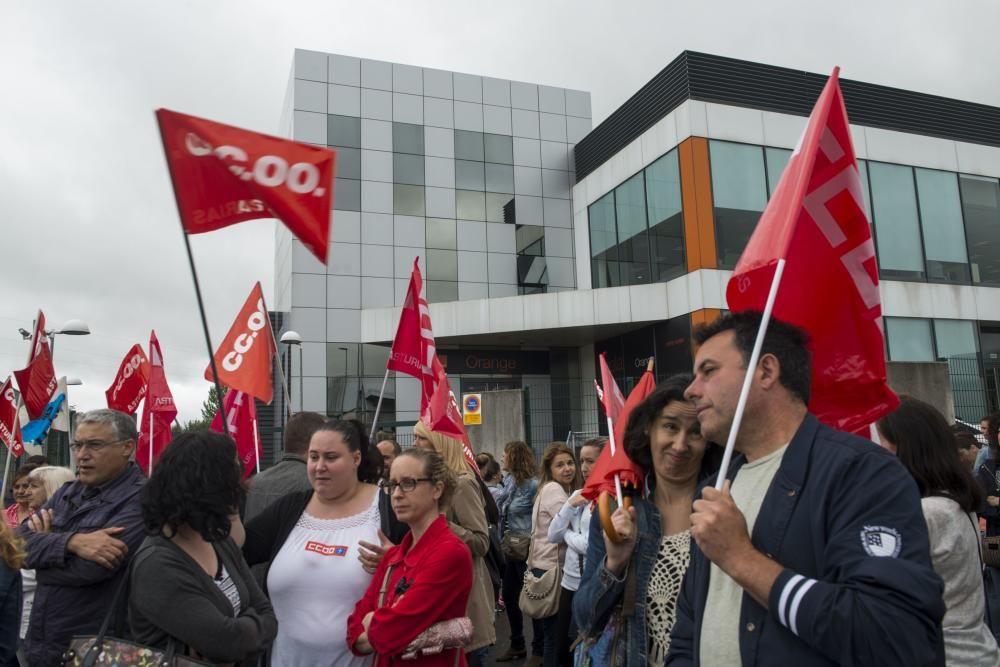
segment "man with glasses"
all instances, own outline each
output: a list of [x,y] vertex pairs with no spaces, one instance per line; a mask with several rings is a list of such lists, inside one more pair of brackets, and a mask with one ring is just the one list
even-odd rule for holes
[[[129,560],[144,538],[140,494],[145,477],[132,460],[138,436],[133,418],[118,411],[103,409],[89,412],[78,419],[72,448],[77,462],[77,480],[61,487],[19,530],[27,545],[27,567],[36,570],[37,586],[26,641],[26,654],[30,665],[43,667],[61,665],[63,653],[74,635],[95,635],[114,601],[114,595],[118,585],[127,572]],[[127,633],[126,596],[121,597],[114,611],[110,634],[120,637]]]

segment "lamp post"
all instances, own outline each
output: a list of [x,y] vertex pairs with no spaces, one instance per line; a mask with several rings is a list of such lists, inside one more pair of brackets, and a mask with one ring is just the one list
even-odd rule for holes
[[346,412],[344,404],[346,396],[348,373],[348,347],[339,346],[338,349],[344,353],[344,367],[343,378],[344,378],[342,395],[340,399],[340,411],[342,416]]
[[[71,335],[75,336],[90,335],[90,330],[88,325],[84,321],[77,319],[68,320],[60,329],[47,330],[43,333],[48,337],[50,344],[50,355],[54,356],[55,335]],[[31,340],[32,333],[22,328],[18,330],[24,340]]]
[[[68,405],[67,411],[69,423],[68,438],[71,442],[74,432],[74,419],[75,409],[72,405]],[[67,396],[66,398],[67,406],[69,401],[68,390],[68,386],[81,386],[84,384],[80,378],[76,377],[67,377],[65,383],[67,386]],[[72,448],[69,448],[69,457],[70,463],[69,467],[74,470],[76,469],[76,460]]]
[[[300,403],[300,411],[303,410],[304,401],[303,386],[303,364],[302,341],[300,334],[291,330],[286,332],[280,337],[280,342],[289,346],[297,346],[299,350],[300,368],[299,367]],[[290,353],[289,364],[291,366],[291,354]]]

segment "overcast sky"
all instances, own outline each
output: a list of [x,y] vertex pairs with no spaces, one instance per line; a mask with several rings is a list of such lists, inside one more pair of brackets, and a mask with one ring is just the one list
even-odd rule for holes
[[[845,77],[999,106],[1000,4],[994,0],[826,2],[779,1],[673,2],[514,1],[478,2],[194,1],[0,1],[0,298],[0,378],[25,363],[27,350],[16,329],[29,326],[39,306],[55,328],[73,317],[89,322],[91,337],[58,337],[54,357],[58,374],[81,377],[85,385],[72,389],[71,402],[81,410],[105,406],[104,394],[125,351],[156,328],[163,349],[166,371],[183,422],[197,417],[209,385],[201,377],[207,358],[178,221],[153,114],[161,106],[262,132],[277,132],[295,47],[591,91],[595,125],[686,48],[822,73],[839,64]],[[256,279],[263,283],[266,298],[273,300],[273,221],[259,221],[192,238],[215,344],[221,339]]]

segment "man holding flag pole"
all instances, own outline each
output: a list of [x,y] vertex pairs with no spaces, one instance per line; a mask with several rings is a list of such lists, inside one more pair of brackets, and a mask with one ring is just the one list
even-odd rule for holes
[[945,664],[941,631],[943,587],[930,562],[928,536],[915,483],[895,458],[851,432],[862,432],[899,403],[887,386],[875,257],[836,69],[818,100],[804,134],[729,283],[727,294],[731,313],[696,331],[695,377],[685,394],[694,403],[704,437],[727,446],[720,473],[693,504],[691,561],[678,602],[667,665],[841,664],[920,665]]

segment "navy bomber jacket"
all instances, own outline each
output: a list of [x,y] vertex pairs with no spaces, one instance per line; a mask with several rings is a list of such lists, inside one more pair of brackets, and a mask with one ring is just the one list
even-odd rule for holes
[[[785,567],[772,587],[766,610],[744,592],[740,616],[740,649],[743,665],[944,665],[941,631],[943,584],[931,566],[928,535],[915,482],[895,457],[868,441],[824,426],[808,414],[786,451],[762,505],[751,537],[754,547]],[[711,632],[711,621],[703,619],[711,564],[693,541],[691,562],[678,600],[677,619],[666,664],[676,667],[698,664],[701,631]],[[729,468],[728,479],[733,479],[746,457],[738,456]]]

